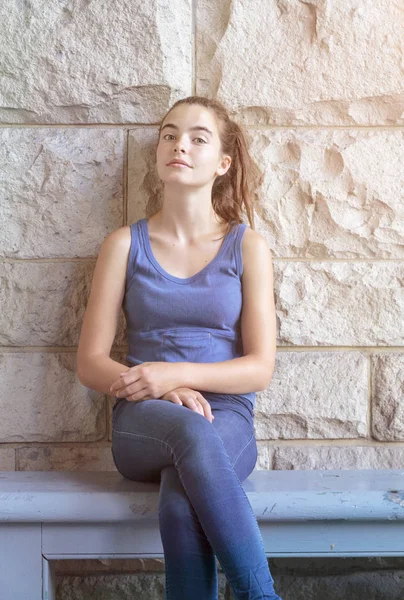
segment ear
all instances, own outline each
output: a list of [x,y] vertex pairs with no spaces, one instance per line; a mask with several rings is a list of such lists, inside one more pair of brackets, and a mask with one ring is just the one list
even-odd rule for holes
[[231,165],[231,157],[227,155],[225,156],[224,156],[221,162],[220,166],[217,170],[218,177],[219,176],[221,176],[225,174],[229,169]]

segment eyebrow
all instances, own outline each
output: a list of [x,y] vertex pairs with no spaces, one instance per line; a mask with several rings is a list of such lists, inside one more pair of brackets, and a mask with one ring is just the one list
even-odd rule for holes
[[[204,126],[195,126],[190,128],[190,131],[194,131],[201,130],[206,132],[212,136],[213,136],[213,132],[206,127]],[[178,126],[174,125],[175,124],[167,123],[169,124],[165,124],[162,128],[161,130],[162,132],[165,128],[170,127],[177,130],[179,129]]]

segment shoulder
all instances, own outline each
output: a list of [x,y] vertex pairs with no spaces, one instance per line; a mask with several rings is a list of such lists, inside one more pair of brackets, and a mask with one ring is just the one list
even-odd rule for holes
[[[268,317],[268,308],[272,306],[269,314],[274,315],[274,273],[272,259],[272,254],[265,237],[248,227],[247,227],[244,233],[242,244],[242,259],[243,263],[242,272],[240,279],[242,288],[243,304],[243,314],[247,315],[243,321],[249,323],[247,330],[256,330],[257,318],[263,324]],[[271,324],[272,332],[275,330],[275,325]],[[276,338],[275,334],[271,333],[271,336]]]
[[244,233],[242,241],[242,257],[244,266],[264,261],[272,263],[272,253],[266,240],[261,234],[247,226]]
[[242,262],[242,271],[241,280],[243,288],[243,292],[247,293],[250,289],[252,294],[258,286],[265,287],[268,282],[270,286],[273,286],[274,277],[273,270],[272,254],[266,239],[259,233],[247,226],[244,233],[241,246]]
[[118,246],[121,250],[126,248],[129,250],[131,242],[131,230],[130,226],[123,226],[118,229],[112,232],[105,237],[101,246],[104,250],[105,248],[109,249]]

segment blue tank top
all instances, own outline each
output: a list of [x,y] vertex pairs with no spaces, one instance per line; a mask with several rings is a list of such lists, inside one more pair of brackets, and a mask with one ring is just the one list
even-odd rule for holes
[[[241,247],[242,239],[247,225],[243,223],[235,225],[226,235],[216,257],[196,274],[187,278],[179,278],[166,272],[157,261],[152,251],[146,217],[130,225],[131,243],[127,268],[125,293],[122,306],[127,326],[128,353],[126,359],[129,366],[134,366],[146,361],[187,362],[220,362],[243,356],[240,322],[242,303],[242,287],[240,278],[243,270]],[[256,392],[238,395],[254,404]],[[210,393],[198,390],[204,396]]]

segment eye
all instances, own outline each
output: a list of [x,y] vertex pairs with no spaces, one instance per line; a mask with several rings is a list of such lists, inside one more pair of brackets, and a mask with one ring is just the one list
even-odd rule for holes
[[[208,142],[202,138],[198,138],[200,137],[194,139],[199,140],[206,144]],[[164,139],[168,136],[173,137],[175,136],[172,134],[166,134],[163,139]]]

